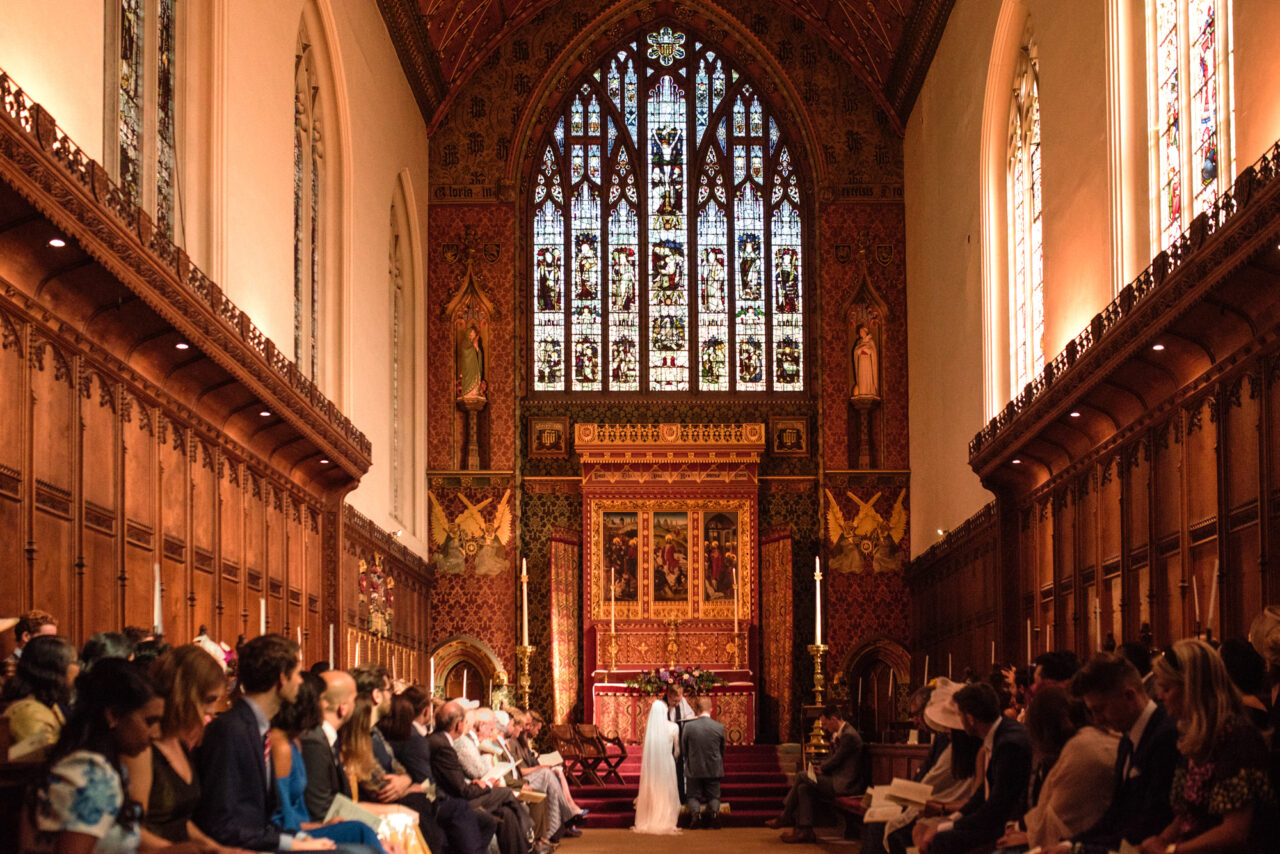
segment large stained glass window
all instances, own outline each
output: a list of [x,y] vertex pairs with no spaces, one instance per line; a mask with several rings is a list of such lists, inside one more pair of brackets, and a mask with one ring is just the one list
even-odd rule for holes
[[537,392],[798,392],[804,390],[806,357],[804,311],[808,290],[800,181],[793,151],[757,89],[711,46],[667,26],[620,46],[574,89],[542,149],[531,198],[532,314],[532,381]]
[[1007,185],[1009,238],[1011,376],[1015,393],[1043,369],[1044,300],[1040,128],[1038,100],[1038,60],[1034,44],[1028,43],[1024,49],[1014,83],[1010,114]]
[[1229,130],[1223,108],[1227,103],[1228,37],[1230,28],[1224,25],[1230,0],[1150,0],[1148,16],[1152,61],[1152,123],[1154,130],[1154,149],[1152,153],[1154,230],[1158,250],[1172,244],[1194,216],[1212,206],[1232,170],[1219,168]]
[[322,195],[324,191],[321,101],[313,47],[304,29],[299,35],[295,66],[294,147],[293,206],[295,238],[294,281],[294,360],[304,376],[318,381],[320,375],[321,329],[321,225]]
[[[176,102],[174,73],[176,58],[176,0],[120,0],[116,9],[115,47],[118,59],[118,80],[114,100],[116,148],[114,154],[119,184],[130,200],[152,212],[158,229],[171,240],[175,233]],[[154,50],[154,66],[147,63],[148,50]],[[147,139],[154,139],[154,146],[146,145]]]

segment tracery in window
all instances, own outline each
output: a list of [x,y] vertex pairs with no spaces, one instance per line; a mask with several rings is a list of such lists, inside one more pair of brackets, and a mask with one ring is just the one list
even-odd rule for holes
[[313,380],[319,379],[321,289],[321,196],[324,191],[322,176],[323,149],[321,100],[312,47],[303,31],[299,37],[295,63],[294,203],[295,256],[294,261],[294,360],[302,373]]
[[1024,47],[1016,76],[1011,105],[1008,153],[1008,206],[1010,261],[1010,318],[1012,357],[1011,371],[1015,393],[1043,369],[1044,300],[1040,131],[1040,118],[1038,102],[1038,61],[1034,44],[1029,43]]
[[1222,107],[1226,101],[1229,46],[1225,42],[1230,29],[1222,25],[1221,14],[1229,11],[1228,0],[1151,0],[1148,13],[1151,48],[1154,55],[1152,89],[1154,139],[1152,185],[1156,190],[1155,223],[1160,249],[1173,243],[1195,215],[1211,207],[1231,174],[1220,167],[1221,147],[1228,134]]
[[784,134],[755,87],[709,45],[665,26],[622,45],[573,89],[542,150],[532,189],[532,369],[535,392],[796,392],[804,390],[805,326],[804,222],[797,166]]

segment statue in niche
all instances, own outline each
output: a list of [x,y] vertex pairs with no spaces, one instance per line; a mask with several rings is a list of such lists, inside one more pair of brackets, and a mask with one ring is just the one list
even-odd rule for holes
[[485,361],[484,346],[479,329],[474,323],[466,326],[462,331],[457,346],[457,395],[459,400],[482,400],[486,399],[487,383],[485,377]]
[[852,398],[880,399],[879,368],[879,351],[869,323],[862,322],[856,325],[856,338],[852,347],[851,357],[853,370],[853,379]]

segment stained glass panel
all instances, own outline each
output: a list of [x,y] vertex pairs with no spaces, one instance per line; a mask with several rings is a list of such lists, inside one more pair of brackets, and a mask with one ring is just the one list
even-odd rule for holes
[[1191,116],[1195,133],[1192,167],[1195,178],[1195,213],[1210,208],[1217,195],[1218,153],[1217,41],[1216,37],[1215,0],[1193,0],[1190,10],[1192,91]]
[[175,0],[158,0],[157,17],[158,50],[157,55],[157,85],[156,220],[158,228],[169,240],[174,238],[175,186],[175,104],[174,81],[175,46]]
[[121,0],[119,8],[120,21],[119,38],[119,95],[118,99],[119,183],[131,202],[139,205],[142,197],[142,162],[144,79],[144,35],[146,24],[144,0]]
[[[641,391],[804,391],[804,245],[798,176],[781,130],[760,97],[719,55],[665,27],[609,55],[578,84],[555,124],[533,184],[533,390],[542,392]],[[690,160],[713,128],[713,140],[691,169]]]

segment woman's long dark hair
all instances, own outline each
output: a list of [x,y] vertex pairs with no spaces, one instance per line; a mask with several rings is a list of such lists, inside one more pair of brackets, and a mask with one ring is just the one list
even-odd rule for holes
[[297,695],[293,701],[282,704],[272,721],[272,725],[283,732],[290,741],[296,739],[304,732],[320,725],[322,720],[319,699],[325,688],[325,683],[320,677],[309,672],[304,672]]
[[88,750],[102,754],[114,765],[118,767],[118,751],[107,716],[109,710],[115,718],[120,718],[139,709],[156,696],[144,669],[135,663],[120,659],[110,658],[99,661],[95,667],[76,680],[76,702],[71,715],[62,730],[61,737],[50,753],[49,761],[51,765],[63,757],[78,750]]
[[19,660],[16,675],[4,686],[3,701],[14,701],[29,697],[51,708],[57,705],[69,704],[71,688],[66,679],[67,668],[76,660],[76,649],[68,639],[55,635],[40,635],[29,640]]
[[963,730],[952,729],[950,733],[951,741],[951,775],[953,779],[966,779],[973,776],[976,771],[976,760],[978,752],[982,744],[982,740],[969,735]]

